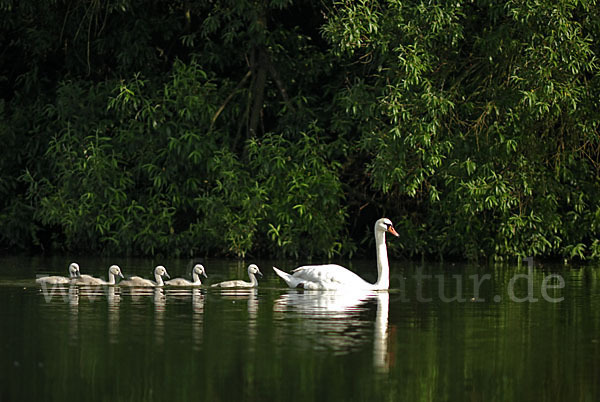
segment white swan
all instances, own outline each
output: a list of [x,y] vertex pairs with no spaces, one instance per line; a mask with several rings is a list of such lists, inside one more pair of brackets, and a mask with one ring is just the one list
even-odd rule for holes
[[250,278],[250,282],[246,282],[242,280],[236,280],[226,281],[218,283],[212,285],[212,287],[234,288],[252,288],[258,286],[258,281],[255,275],[257,274],[263,276],[260,271],[258,266],[254,264],[250,264],[248,267],[248,274]]
[[140,276],[134,276],[120,282],[118,286],[133,287],[159,287],[165,285],[161,276],[165,276],[169,277],[165,267],[161,265],[155,267],[154,273],[155,281],[139,277]]
[[378,278],[374,285],[365,281],[353,272],[341,266],[333,264],[304,266],[294,269],[291,274],[286,273],[274,267],[275,272],[292,288],[296,288],[330,290],[354,290],[358,289],[371,290],[384,290],[389,288],[389,267],[385,237],[385,233],[388,232],[397,237],[399,236],[390,220],[385,217],[376,221],[374,229],[376,244],[376,251],[378,274]]
[[81,275],[71,280],[71,284],[78,285],[88,285],[92,286],[109,285],[116,285],[116,277],[124,278],[119,266],[115,265],[111,265],[108,270],[108,282],[100,278],[96,278],[90,275]]
[[200,274],[207,278],[205,271],[205,269],[202,264],[196,264],[192,271],[192,276],[193,282],[183,278],[176,278],[171,280],[165,281],[165,284],[171,286],[199,286],[202,284],[200,278]]
[[41,277],[36,279],[36,283],[43,284],[66,284],[70,283],[71,279],[78,277],[80,275],[79,266],[77,263],[71,263],[68,268],[70,277],[56,276],[49,276]]

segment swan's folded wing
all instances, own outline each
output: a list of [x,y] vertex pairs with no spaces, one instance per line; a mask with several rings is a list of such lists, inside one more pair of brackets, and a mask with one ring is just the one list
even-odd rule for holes
[[166,281],[165,280],[165,284],[172,286],[188,286],[192,284],[193,283],[183,278],[174,278],[174,279]]
[[353,272],[341,266],[334,264],[327,264],[325,265],[319,265],[303,266],[293,270],[293,277],[298,280],[310,283],[318,284],[318,286],[310,286],[310,288],[333,289],[338,287],[363,287],[368,284],[361,278]]
[[105,281],[99,278],[96,278],[89,275],[82,275],[79,277],[73,278],[70,283],[76,285],[101,285],[105,284]]

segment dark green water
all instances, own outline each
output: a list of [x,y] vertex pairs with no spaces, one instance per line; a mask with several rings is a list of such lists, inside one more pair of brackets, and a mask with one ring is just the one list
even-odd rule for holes
[[[52,400],[121,401],[186,400],[227,401],[348,401],[352,400],[417,401],[600,401],[600,269],[596,267],[490,267],[391,263],[391,292],[352,295],[286,289],[271,269],[272,261],[256,261],[265,275],[257,290],[222,291],[208,288],[176,290],[164,289],[143,291],[108,287],[93,289],[62,287],[44,290],[33,281],[38,274],[66,274],[69,258],[0,258],[0,401]],[[109,263],[118,263],[126,276],[134,274],[149,277],[156,262],[165,265],[172,277],[190,276],[191,260],[134,260],[112,261],[77,258],[82,272],[105,278]],[[207,284],[227,279],[246,279],[246,263],[206,260]],[[371,282],[375,279],[374,262],[354,262],[350,267]],[[290,261],[275,261],[280,268],[288,270],[296,265]]]

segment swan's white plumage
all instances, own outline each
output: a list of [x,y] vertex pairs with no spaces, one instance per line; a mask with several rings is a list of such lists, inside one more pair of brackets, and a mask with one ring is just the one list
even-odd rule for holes
[[59,284],[68,284],[72,279],[77,277],[80,275],[79,266],[77,263],[71,263],[68,268],[69,272],[69,277],[57,276],[48,276],[37,278],[36,282],[40,284],[52,284],[50,285]]
[[202,264],[196,264],[192,271],[192,276],[193,282],[183,278],[176,278],[171,280],[165,281],[165,284],[171,286],[200,286],[202,283],[200,279],[200,275],[203,275],[206,279],[207,277],[205,270]]
[[160,266],[155,267],[154,273],[155,281],[139,277],[140,276],[134,276],[120,282],[118,286],[133,287],[157,287],[164,286],[162,276],[169,276],[164,266],[158,265]]
[[252,288],[258,286],[258,281],[255,275],[257,274],[262,276],[258,266],[254,264],[250,264],[247,271],[251,282],[247,282],[242,280],[236,280],[226,281],[218,283],[212,285],[212,287],[233,288]]
[[108,282],[100,278],[96,278],[90,275],[81,275],[78,277],[72,279],[70,283],[77,285],[93,286],[110,285],[115,285],[117,276],[123,279],[123,275],[120,269],[117,265],[111,265],[108,270]]
[[326,264],[324,265],[302,266],[293,270],[291,275],[273,267],[276,273],[285,280],[289,287],[293,288],[300,287],[307,289],[335,290],[347,288],[364,289],[367,283],[363,279],[353,272],[339,265],[333,264]]
[[274,271],[292,288],[300,287],[305,289],[326,290],[351,290],[355,289],[376,290],[383,290],[389,288],[389,267],[385,237],[386,232],[398,236],[390,220],[386,218],[382,218],[377,221],[374,229],[376,241],[376,245],[378,276],[377,282],[373,284],[367,282],[351,271],[339,265],[333,264],[302,266],[295,269],[290,274],[273,267]]

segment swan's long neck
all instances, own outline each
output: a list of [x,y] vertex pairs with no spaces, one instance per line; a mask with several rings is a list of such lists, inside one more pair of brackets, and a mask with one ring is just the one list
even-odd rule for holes
[[108,280],[107,284],[110,285],[115,285],[116,281],[115,275],[111,272],[109,270],[108,276]]
[[385,232],[376,230],[375,232],[376,244],[376,252],[378,275],[378,279],[374,286],[375,289],[389,289],[389,265],[388,260],[387,249],[385,239]]
[[193,283],[199,283],[200,281],[200,279],[199,274],[195,271],[193,271],[192,274]]
[[253,287],[257,286],[258,284],[258,280],[256,278],[255,274],[254,274],[249,271],[248,273],[249,275],[250,281]]
[[161,275],[155,273],[155,279],[157,286],[164,286],[164,283]]

